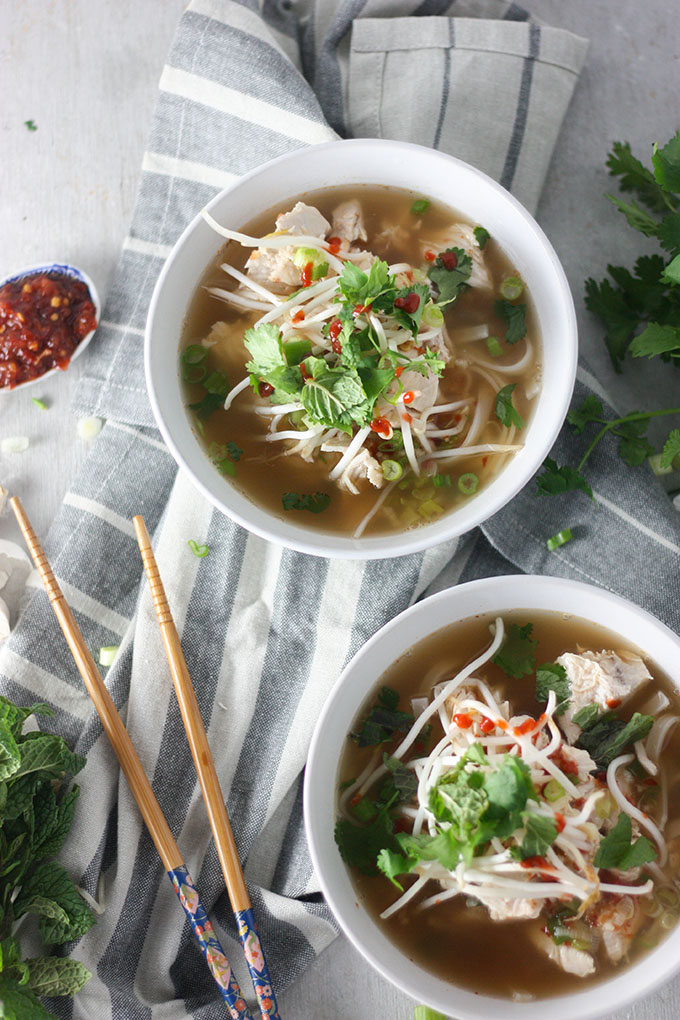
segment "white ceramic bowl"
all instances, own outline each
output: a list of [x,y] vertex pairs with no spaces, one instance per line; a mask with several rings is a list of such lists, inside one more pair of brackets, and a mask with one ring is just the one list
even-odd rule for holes
[[383,976],[417,1000],[461,1020],[553,1020],[592,1020],[610,1015],[656,988],[680,969],[680,928],[676,928],[661,945],[612,979],[581,991],[574,978],[574,994],[520,1004],[464,990],[429,974],[400,951],[365,910],[351,884],[349,872],[341,858],[334,841],[338,763],[358,710],[385,670],[418,641],[441,628],[480,613],[508,611],[514,609],[566,613],[586,619],[622,635],[656,663],[672,679],[677,678],[680,659],[680,639],[648,613],[603,589],[563,579],[521,575],[490,578],[463,584],[440,593],[406,610],[373,636],[344,670],[326,703],[316,727],[306,767],[304,814],[312,859],[325,896],[340,925],[355,947]]
[[[84,283],[88,289],[95,309],[97,326],[101,316],[101,306],[98,292],[91,278],[83,270],[71,265],[52,261],[29,266],[14,272],[0,281],[0,287],[29,275],[46,274],[54,272],[70,276]],[[21,392],[29,387],[44,383],[48,379],[58,373],[67,370],[55,367],[35,378],[23,382],[12,388],[0,388],[0,394]],[[77,346],[70,359],[68,367],[80,356],[96,332],[96,328],[86,335]]]
[[566,415],[574,384],[577,356],[577,333],[574,307],[566,278],[552,246],[531,216],[511,195],[489,177],[457,159],[424,147],[393,141],[362,139],[334,142],[300,150],[260,167],[214,198],[208,208],[219,223],[238,229],[266,208],[283,208],[289,198],[332,185],[377,184],[411,190],[450,206],[489,229],[526,282],[537,311],[544,349],[543,387],[532,418],[523,435],[524,447],[490,485],[460,508],[433,523],[402,533],[357,539],[327,534],[276,516],[251,501],[217,471],[202,449],[185,409],[179,371],[178,346],[184,318],[203,271],[223,242],[198,215],[178,240],[159,277],[150,305],[145,340],[146,381],[156,421],[176,461],[213,504],[241,525],[264,538],[310,554],[338,557],[382,558],[421,550],[470,530],[500,509],[528,482],[550,450]]

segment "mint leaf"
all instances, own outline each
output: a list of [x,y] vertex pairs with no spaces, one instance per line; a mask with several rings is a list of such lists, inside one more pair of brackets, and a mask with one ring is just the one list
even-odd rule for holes
[[19,749],[12,733],[12,728],[5,719],[0,722],[0,781],[7,779],[15,773],[19,767],[20,763],[20,754]]
[[633,340],[630,346],[630,351],[633,357],[653,357],[663,353],[673,352],[680,349],[680,327],[671,325],[663,325],[652,322]]
[[383,685],[376,702],[367,713],[358,730],[350,735],[359,747],[375,746],[393,739],[399,733],[406,733],[414,723],[414,718],[412,714],[404,712],[398,709],[399,699],[397,692]]
[[520,848],[520,855],[523,860],[537,856],[543,857],[557,837],[557,828],[553,820],[534,813],[526,813],[525,818],[525,835]]
[[75,775],[85,765],[85,759],[77,755],[72,754],[63,739],[59,736],[37,732],[26,735],[20,746],[20,764],[14,773],[13,778],[17,779],[30,773],[40,771],[58,777],[65,772]]
[[525,426],[525,423],[514,406],[512,396],[517,384],[508,384],[496,393],[495,409],[495,413],[498,420],[507,427],[514,426],[521,429]]
[[582,433],[589,422],[602,422],[604,415],[604,409],[601,401],[591,394],[586,397],[578,408],[574,408],[567,414],[567,420],[578,434]]
[[511,345],[516,343],[525,336],[527,331],[526,322],[526,304],[514,304],[504,299],[495,302],[495,311],[504,321],[506,325],[505,341]]
[[587,750],[599,768],[605,768],[618,756],[624,753],[638,740],[644,739],[649,733],[654,721],[653,716],[635,713],[626,724],[611,711],[603,715],[586,731],[582,732],[575,746]]
[[593,495],[592,489],[581,472],[570,466],[566,465],[561,467],[551,458],[545,458],[542,471],[536,478],[539,495],[555,495],[570,491],[582,491],[592,499]]
[[665,190],[672,193],[680,193],[680,131],[678,131],[661,150],[655,142],[653,150],[652,161],[654,168],[654,176],[658,184]]
[[400,800],[407,801],[411,799],[416,793],[418,786],[418,781],[414,769],[406,767],[399,759],[383,754],[383,763],[391,774],[391,778],[394,788],[399,795]]
[[376,819],[368,825],[360,826],[343,819],[338,820],[335,827],[335,840],[341,855],[346,864],[367,875],[378,875],[378,857],[384,849],[397,853],[402,849],[393,835],[393,826],[386,809],[380,811]]
[[436,304],[442,307],[456,300],[469,279],[472,268],[472,260],[462,248],[452,247],[438,254],[428,271],[428,276],[437,289],[438,294]]
[[[89,930],[94,923],[94,917],[84,900],[76,890],[72,881],[65,869],[55,861],[43,861],[36,865],[27,875],[15,905],[15,912],[17,916],[26,910],[35,908],[37,901],[41,906],[41,919],[39,927],[43,940],[46,944],[60,944],[79,937]],[[47,906],[48,903],[56,906]]]
[[507,628],[503,644],[491,661],[509,676],[518,679],[533,672],[535,668],[535,652],[538,642],[531,637],[533,626],[530,622],[521,627],[513,623]]
[[607,869],[616,868],[623,870],[656,860],[657,853],[650,841],[642,836],[632,843],[632,823],[628,814],[621,812],[615,826],[601,842],[594,860],[595,867]]
[[569,707],[571,692],[570,686],[566,671],[562,665],[554,662],[548,662],[537,668],[536,675],[536,701],[541,702],[547,702],[550,691],[554,691],[557,696],[556,715],[560,715]]
[[600,713],[600,709],[598,705],[593,703],[585,706],[573,715],[572,721],[582,729],[587,730],[593,726],[599,717]]
[[67,958],[48,957],[26,959],[29,975],[27,984],[29,989],[39,996],[54,996],[75,995],[85,984],[92,975],[80,961]]
[[55,1020],[55,1016],[43,1007],[33,992],[27,987],[20,987],[9,974],[0,973],[0,999],[6,1020]]

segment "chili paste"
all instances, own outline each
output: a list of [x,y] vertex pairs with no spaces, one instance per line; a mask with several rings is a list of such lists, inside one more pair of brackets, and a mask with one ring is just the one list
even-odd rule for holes
[[65,369],[78,345],[97,325],[95,308],[88,288],[82,281],[66,273],[52,271],[44,274],[31,274],[5,283],[0,289],[0,388],[11,388],[40,376],[54,368]]

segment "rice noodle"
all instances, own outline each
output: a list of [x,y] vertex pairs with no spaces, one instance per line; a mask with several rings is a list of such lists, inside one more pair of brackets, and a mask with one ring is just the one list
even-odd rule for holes
[[499,375],[506,374],[510,375],[519,374],[527,368],[533,357],[533,348],[529,341],[526,341],[526,350],[523,356],[513,363],[509,364],[500,364],[496,362],[490,362],[473,356],[469,356],[470,363],[492,371]]
[[472,445],[481,433],[488,419],[494,397],[493,393],[485,387],[483,387],[478,397],[473,418],[465,438],[462,444],[463,447]]
[[222,263],[220,267],[223,271],[237,280],[245,286],[264,297],[271,305],[276,305],[282,303],[283,299],[256,281],[227,263]]
[[428,459],[458,459],[483,454],[517,452],[524,447],[517,445],[487,444],[467,447],[462,446],[447,450],[441,450],[431,453]]

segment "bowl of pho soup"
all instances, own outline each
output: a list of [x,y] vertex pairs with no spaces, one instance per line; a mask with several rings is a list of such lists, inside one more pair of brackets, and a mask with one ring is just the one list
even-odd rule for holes
[[539,1019],[572,1020],[608,1016],[669,979],[680,968],[680,732],[679,639],[662,624],[632,604],[595,587],[552,577],[509,576],[474,581],[438,594],[404,612],[371,639],[343,672],[318,721],[307,765],[304,810],[310,849],[324,892],[344,932],[374,968],[413,997],[444,1013],[479,1020]]
[[471,529],[499,509],[529,480],[549,450],[567,412],[575,373],[577,342],[573,305],[564,273],[551,246],[531,216],[498,184],[465,163],[419,146],[367,139],[330,143],[287,155],[256,170],[216,197],[183,233],[161,273],[150,307],[146,337],[147,384],[158,425],[176,459],[213,503],[243,526],[268,539],[311,554],[371,558],[414,552]]

